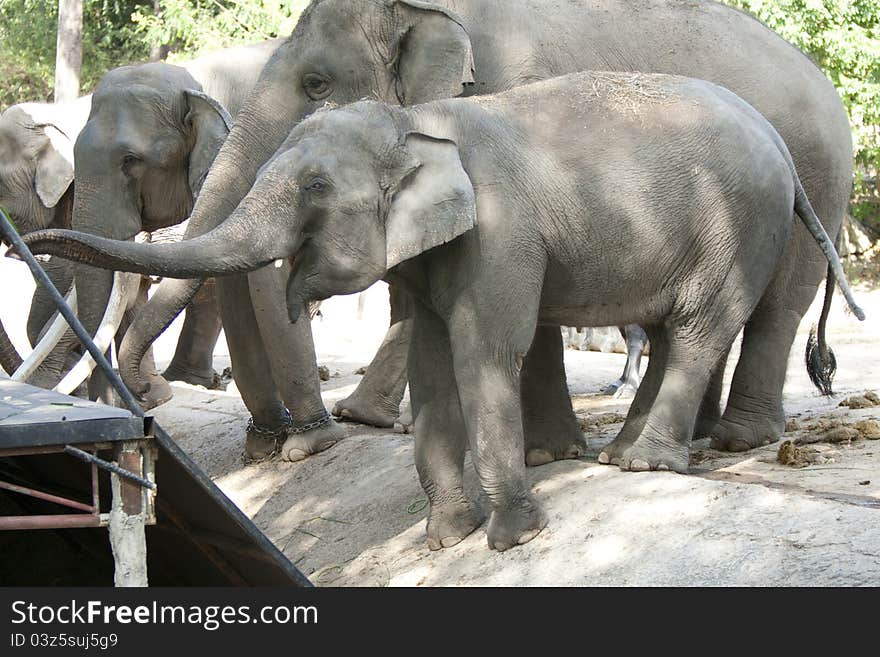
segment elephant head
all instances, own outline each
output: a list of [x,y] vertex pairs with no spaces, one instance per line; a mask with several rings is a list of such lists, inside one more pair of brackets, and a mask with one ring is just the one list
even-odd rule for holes
[[[282,144],[293,126],[327,103],[342,105],[365,98],[406,105],[462,94],[474,81],[471,41],[459,18],[442,5],[422,0],[315,0],[304,10],[291,37],[275,51],[242,108],[236,114],[235,123],[214,164],[194,208],[187,231],[187,237],[204,234],[228,218],[249,191],[259,170]],[[130,353],[143,354],[149,342],[167,326],[198,290],[198,280],[163,285],[150,303],[151,313],[142,313],[137,322],[150,318],[150,326],[138,332],[144,336],[141,344],[130,344]]]
[[[216,101],[202,92],[199,84],[184,68],[161,63],[121,67],[105,74],[93,94],[91,112],[75,143],[76,181],[72,219],[73,228],[90,234],[121,240],[129,240],[142,231],[152,232],[185,221],[209,168],[228,132],[231,122],[228,112]],[[88,331],[95,334],[107,307],[113,280],[111,272],[96,271],[86,265],[77,265],[75,275],[79,301],[79,317]]]
[[291,321],[296,321],[307,302],[361,291],[403,262],[460,236],[475,226],[474,188],[462,165],[457,145],[438,130],[438,121],[420,121],[417,127],[405,112],[370,100],[338,109],[318,112],[297,126],[272,159],[262,169],[253,188],[228,220],[206,235],[171,245],[128,244],[65,231],[46,231],[26,238],[30,246],[40,253],[52,253],[110,268],[139,272],[153,272],[180,279],[251,271],[278,259],[287,259],[293,264],[287,287],[287,305]]
[[[72,207],[74,166],[73,161],[73,144],[88,110],[88,97],[61,105],[42,103],[25,103],[8,108],[0,116],[0,205],[15,223],[19,232],[23,234],[46,228],[69,228]],[[11,375],[22,362],[0,322],[0,365]],[[28,333],[33,343],[51,313],[51,306],[32,310],[28,325]],[[69,283],[68,264],[59,262],[47,265],[56,284],[64,288],[63,280]]]

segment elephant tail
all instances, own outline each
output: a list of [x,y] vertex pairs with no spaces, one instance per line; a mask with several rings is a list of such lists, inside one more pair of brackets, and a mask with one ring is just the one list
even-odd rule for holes
[[[833,351],[826,342],[826,324],[829,313],[835,286],[834,273],[829,263],[826,279],[824,301],[818,325],[812,325],[806,346],[805,359],[807,371],[811,381],[822,394],[828,396],[833,395],[832,384],[837,367],[836,359]],[[838,247],[839,235],[834,245]]]
[[795,190],[795,200],[794,209],[819,246],[829,264],[827,280],[831,285],[836,281],[854,315],[862,322],[865,318],[864,312],[856,303],[847,279],[843,270],[835,244],[828,235],[816,214],[805,192],[794,168],[789,155],[789,161],[792,173]]

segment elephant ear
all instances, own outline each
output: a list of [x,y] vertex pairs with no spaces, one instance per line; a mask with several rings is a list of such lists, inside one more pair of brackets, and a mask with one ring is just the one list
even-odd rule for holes
[[396,91],[399,102],[403,105],[412,105],[461,95],[464,86],[473,84],[474,63],[470,39],[460,19],[449,10],[434,3],[420,0],[395,0],[401,16],[402,31],[398,35],[396,50]]
[[188,178],[190,189],[194,199],[198,196],[202,185],[215,158],[232,127],[232,119],[230,114],[218,101],[199,90],[189,89],[185,93],[188,109],[185,119],[186,124],[193,134],[194,142],[190,155],[188,169]]
[[389,269],[428,250],[446,243],[476,226],[476,206],[473,186],[461,163],[457,146],[454,142],[414,132],[406,135],[406,148],[409,158],[402,177],[395,187],[385,222],[386,244],[386,268]]
[[35,190],[42,204],[48,208],[55,207],[73,182],[74,172],[73,144],[69,138],[55,126],[50,124],[39,125],[47,139],[46,144],[37,154],[35,173]]

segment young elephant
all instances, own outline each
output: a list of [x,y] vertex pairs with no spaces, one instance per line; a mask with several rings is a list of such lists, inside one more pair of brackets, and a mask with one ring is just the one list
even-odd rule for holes
[[291,321],[299,317],[308,301],[357,292],[383,277],[408,289],[418,301],[409,364],[416,438],[416,465],[431,506],[427,529],[430,548],[454,545],[479,524],[462,492],[462,464],[468,446],[491,509],[488,545],[500,551],[531,540],[548,521],[529,490],[524,467],[520,372],[528,369],[535,331],[558,330],[560,324],[587,326],[637,323],[646,328],[654,353],[621,433],[599,460],[618,463],[622,469],[688,471],[688,449],[701,399],[717,366],[759,300],[782,255],[797,212],[824,252],[857,314],[833,246],[809,204],[782,139],[757,111],[727,90],[707,82],[675,76],[592,72],[557,78],[489,97],[445,100],[405,109],[368,101],[314,115],[295,128],[231,219],[203,237],[167,247],[134,246],[57,230],[31,236],[28,242],[37,253],[75,254],[99,265],[179,277],[242,273],[283,257],[292,263],[286,300]]

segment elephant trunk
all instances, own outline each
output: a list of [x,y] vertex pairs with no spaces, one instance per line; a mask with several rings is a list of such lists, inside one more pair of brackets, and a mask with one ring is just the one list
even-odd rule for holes
[[141,363],[153,342],[174,320],[189,303],[202,285],[202,279],[165,279],[160,283],[147,304],[135,317],[125,334],[118,350],[118,363],[120,375],[127,387],[137,396],[142,396],[150,390],[150,383],[143,378]]
[[[77,262],[112,270],[158,275],[172,278],[189,279],[249,272],[294,252],[289,237],[298,234],[296,227],[288,225],[283,218],[286,213],[273,206],[273,197],[255,193],[248,197],[226,221],[209,233],[174,244],[139,244],[103,238],[74,231],[60,230],[39,231],[26,236],[24,240],[34,253],[57,255]],[[105,300],[110,292],[99,288],[105,276],[97,276],[91,290]],[[81,296],[85,298],[85,291],[81,289]]]

